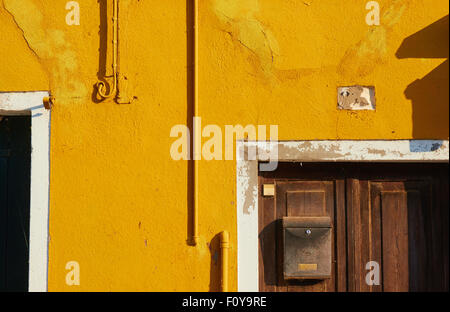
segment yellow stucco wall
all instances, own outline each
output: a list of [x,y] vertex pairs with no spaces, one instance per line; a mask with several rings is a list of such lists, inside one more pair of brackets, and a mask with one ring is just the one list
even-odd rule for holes
[[[187,32],[187,5],[183,0],[121,0],[121,68],[127,78],[125,94],[135,100],[129,105],[119,105],[110,100],[101,102],[96,99],[94,85],[106,69],[110,73],[110,37],[106,40],[104,28],[111,17],[111,1],[79,0],[81,8],[81,26],[67,26],[65,0],[0,0],[0,92],[50,90],[58,101],[52,110],[51,133],[50,233],[48,287],[50,291],[94,290],[169,291],[195,290],[200,291],[217,290],[218,281],[215,249],[208,248],[215,235],[224,229],[231,232],[230,289],[236,290],[236,184],[235,161],[200,161],[199,224],[200,242],[196,247],[188,246],[188,165],[186,161],[173,161],[170,156],[170,147],[174,140],[168,136],[173,125],[186,124],[190,111],[189,88],[193,87],[188,75],[191,60]],[[365,21],[367,1],[307,0],[200,0],[199,41],[199,114],[204,125],[251,124],[279,125],[279,140],[345,139],[448,139],[448,29],[429,26],[446,16],[448,28],[448,1],[443,0],[381,0],[381,26],[368,26]],[[356,84],[376,86],[377,111],[348,112],[336,110],[336,87]],[[78,260],[81,268],[81,286],[65,285],[65,263]],[[414,35],[423,29],[426,35]]]

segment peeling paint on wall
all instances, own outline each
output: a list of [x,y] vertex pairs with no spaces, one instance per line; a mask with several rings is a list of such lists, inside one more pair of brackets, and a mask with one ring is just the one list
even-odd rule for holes
[[349,87],[338,87],[338,108],[346,110],[375,110],[375,91],[374,87],[353,86]]
[[18,28],[22,31],[24,39],[32,52],[43,66],[49,76],[51,92],[59,99],[70,98],[77,98],[86,96],[88,92],[83,82],[79,80],[79,76],[76,72],[78,68],[78,62],[76,52],[71,48],[71,43],[66,41],[64,31],[60,29],[53,29],[45,27],[45,19],[40,10],[33,0],[3,0],[4,9],[11,15]]
[[433,152],[437,151],[442,148],[445,148],[444,142],[441,140],[425,140],[423,141],[410,141],[410,152],[415,153],[422,153]]
[[214,0],[214,7],[216,15],[224,25],[223,30],[231,36],[238,42],[257,56],[262,70],[267,76],[272,74],[274,59],[279,53],[278,43],[270,30],[259,21],[256,17],[259,10],[259,5],[258,0]]
[[383,13],[381,17],[381,22],[379,26],[371,26],[364,37],[354,45],[347,50],[338,67],[338,73],[343,76],[364,77],[371,73],[382,64],[386,63],[388,40],[388,35],[392,28],[394,26],[399,22],[409,3],[408,1],[398,0],[391,0],[386,8],[380,8]]

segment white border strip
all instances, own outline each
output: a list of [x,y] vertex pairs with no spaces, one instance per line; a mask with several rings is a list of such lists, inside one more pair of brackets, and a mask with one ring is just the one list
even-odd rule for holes
[[257,147],[257,155],[268,155],[274,147],[278,149],[278,161],[317,162],[429,162],[449,162],[449,140],[396,140],[392,141],[380,140],[372,141],[291,141],[274,143],[260,142],[237,142],[236,184],[237,188],[237,236],[238,248],[237,252],[238,268],[238,291],[247,292],[259,292],[258,269],[259,264],[258,237],[258,156],[253,160],[243,159],[237,155],[245,155],[244,151],[250,147]]
[[34,292],[42,292],[47,291],[48,251],[48,231],[49,203],[50,137],[50,111],[46,110],[43,105],[43,98],[49,96],[49,92],[44,91],[36,92],[0,93],[0,115],[27,115],[31,114],[32,125],[31,134],[31,144],[32,148],[31,159],[31,179],[30,204],[29,275],[29,291]]

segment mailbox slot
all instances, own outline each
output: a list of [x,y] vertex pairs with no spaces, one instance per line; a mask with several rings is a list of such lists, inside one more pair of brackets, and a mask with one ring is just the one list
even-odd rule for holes
[[326,279],[331,278],[332,258],[332,225],[330,217],[284,217],[282,223],[284,252],[283,263],[284,278],[289,280],[294,279]]

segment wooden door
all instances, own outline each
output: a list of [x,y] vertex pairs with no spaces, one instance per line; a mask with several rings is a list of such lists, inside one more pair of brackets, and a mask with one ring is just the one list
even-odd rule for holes
[[[448,165],[404,164],[394,165],[363,165],[347,171],[349,176],[347,180],[347,212],[349,291],[449,291],[448,257],[448,235],[449,221],[448,212],[449,208],[448,195]],[[380,266],[380,285],[367,285],[366,280],[367,269],[366,265],[368,261],[376,261]]]
[[[259,200],[259,218],[260,264],[259,285],[261,291],[346,291],[346,263],[345,259],[346,247],[344,228],[336,225],[345,222],[345,182],[339,169],[333,168],[317,171],[308,167],[303,167],[298,164],[280,164],[279,169],[272,173],[264,173],[259,178],[259,185],[268,184],[275,184],[275,196],[264,197],[261,189]],[[332,238],[332,278],[324,280],[283,280],[281,219],[286,216],[327,216],[331,218],[333,231]],[[301,176],[297,175],[301,171]]]
[[[284,163],[274,172],[261,174],[259,178],[261,189],[259,200],[260,254],[259,282],[261,291],[409,291],[448,290],[448,165],[401,165],[379,164],[362,165],[352,164],[308,164]],[[333,222],[332,271],[332,278],[323,280],[284,281],[282,267],[283,255],[280,219],[285,216],[329,216]],[[379,264],[379,285],[367,283],[366,278],[369,271],[366,266],[371,260]],[[262,184],[275,184],[275,196],[263,196]]]
[[0,118],[0,291],[28,291],[29,223],[30,212],[29,208],[30,196],[30,164],[31,142],[31,117],[27,116],[5,116]]

